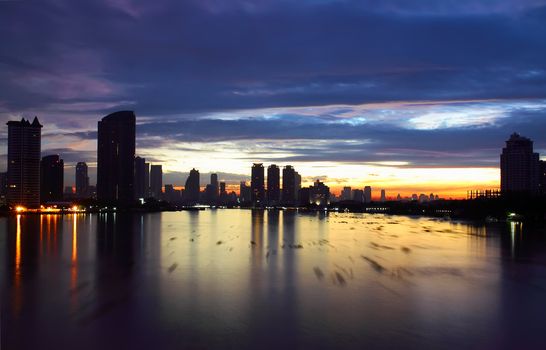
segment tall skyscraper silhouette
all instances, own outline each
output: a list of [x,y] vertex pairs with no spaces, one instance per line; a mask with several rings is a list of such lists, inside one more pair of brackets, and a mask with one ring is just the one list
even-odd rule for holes
[[79,198],[83,198],[89,196],[89,186],[88,167],[85,162],[78,162],[76,166],[75,178],[76,190],[76,194]]
[[340,199],[343,201],[352,200],[352,189],[353,188],[345,186],[347,187],[343,187],[343,189],[341,193]]
[[7,122],[8,128],[8,163],[7,180],[8,184],[7,199],[8,205],[13,207],[18,206],[23,206],[31,208],[37,208],[40,204],[40,167],[41,145],[41,130],[42,126],[36,117],[31,123],[23,118],[21,121],[11,121]]
[[521,193],[536,194],[539,189],[540,169],[539,154],[533,152],[533,142],[529,138],[523,137],[514,132],[506,142],[506,146],[502,151],[500,158],[501,176],[501,192],[506,193]]
[[199,171],[194,168],[190,172],[185,184],[185,201],[189,204],[195,204],[199,202],[200,192],[200,176]]
[[277,165],[273,164],[268,167],[267,172],[267,200],[269,205],[275,205],[280,203],[280,169]]
[[214,193],[214,199],[216,199],[219,195],[219,189],[218,176],[216,173],[212,173],[210,176],[210,183],[213,187]]
[[239,199],[241,204],[247,204],[251,202],[252,200],[252,194],[251,187],[248,186],[246,181],[241,181],[240,184],[239,195]]
[[64,171],[64,161],[57,155],[49,155],[42,158],[40,165],[40,201],[43,203],[58,201],[62,201],[63,197]]
[[371,186],[365,186],[364,191],[364,202],[367,203],[371,203],[372,201],[372,190]]
[[144,169],[145,173],[144,174],[145,192],[145,196],[146,198],[151,196],[150,183],[150,165],[147,161],[144,165]]
[[162,179],[162,165],[151,165],[150,170],[150,187],[151,195],[153,198],[160,199],[162,194],[162,188],[163,184]]
[[150,186],[146,182],[146,163],[144,158],[137,156],[134,162],[134,172],[135,194],[135,198],[145,198],[146,196],[147,188]]
[[251,170],[251,191],[252,201],[253,205],[259,206],[264,204],[265,197],[264,176],[264,168],[262,163],[254,163]]
[[299,192],[301,189],[302,178],[299,172],[295,171],[295,175],[294,173],[295,179],[294,200],[294,203],[297,204],[299,199]]
[[296,173],[293,167],[288,165],[283,168],[282,177],[282,202],[286,205],[292,205],[296,204]]
[[381,189],[381,193],[380,200],[382,202],[386,202],[386,194],[385,189]]
[[129,204],[134,198],[134,168],[135,146],[135,130],[136,118],[134,112],[130,111],[120,111],[108,115],[98,122],[98,158],[97,181],[97,196],[99,200],[106,201],[114,201],[120,204]]

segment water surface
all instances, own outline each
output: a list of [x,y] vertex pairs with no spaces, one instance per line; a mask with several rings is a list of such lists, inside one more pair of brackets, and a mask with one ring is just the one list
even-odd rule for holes
[[546,230],[526,224],[501,223],[488,226],[423,218],[361,214],[300,213],[292,211],[208,210],[197,212],[134,214],[90,214],[27,216],[0,218],[0,269],[2,281],[2,349],[71,348],[75,349],[224,348],[243,349],[306,348],[465,348],[476,349],[511,348],[546,348]]

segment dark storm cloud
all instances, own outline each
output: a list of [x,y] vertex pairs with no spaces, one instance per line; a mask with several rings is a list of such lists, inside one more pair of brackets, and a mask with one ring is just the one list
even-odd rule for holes
[[413,99],[508,97],[543,97],[546,84],[546,40],[546,13],[538,1],[464,1],[460,2],[390,1],[381,2],[331,1],[278,2],[270,1],[167,1],[160,4],[128,1],[26,2],[2,4],[0,17],[5,38],[0,61],[4,98],[12,108],[30,104],[37,108],[57,101],[109,101],[122,97],[137,101],[136,109],[145,114],[154,114],[226,109]]

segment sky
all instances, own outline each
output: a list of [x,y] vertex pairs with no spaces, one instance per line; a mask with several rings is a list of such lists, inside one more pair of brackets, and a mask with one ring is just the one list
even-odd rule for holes
[[[546,0],[535,0],[177,0],[0,0],[0,122],[38,116],[43,125],[42,155],[59,153],[65,161],[65,185],[73,185],[75,162],[86,161],[90,166],[91,183],[95,181],[97,120],[116,110],[134,110],[137,116],[137,154],[164,168],[164,182],[182,186],[191,167],[201,170],[203,186],[210,172],[215,172],[232,187],[249,177],[252,162],[293,166],[303,175],[304,185],[321,178],[336,192],[341,186],[385,188],[388,196],[435,192],[445,197],[464,197],[468,189],[499,188],[499,155],[506,139],[515,131],[534,140],[536,151],[546,155]],[[6,168],[6,126],[0,128],[0,170]]]

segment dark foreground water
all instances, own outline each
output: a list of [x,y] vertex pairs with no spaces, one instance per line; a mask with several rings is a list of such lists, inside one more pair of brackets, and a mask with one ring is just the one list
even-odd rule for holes
[[546,349],[546,231],[542,228],[506,223],[483,226],[421,218],[351,214],[335,214],[237,210],[209,210],[200,212],[48,216],[29,216],[0,218],[0,269],[2,285],[1,349],[180,349],[209,348],[258,349],[361,348]]

